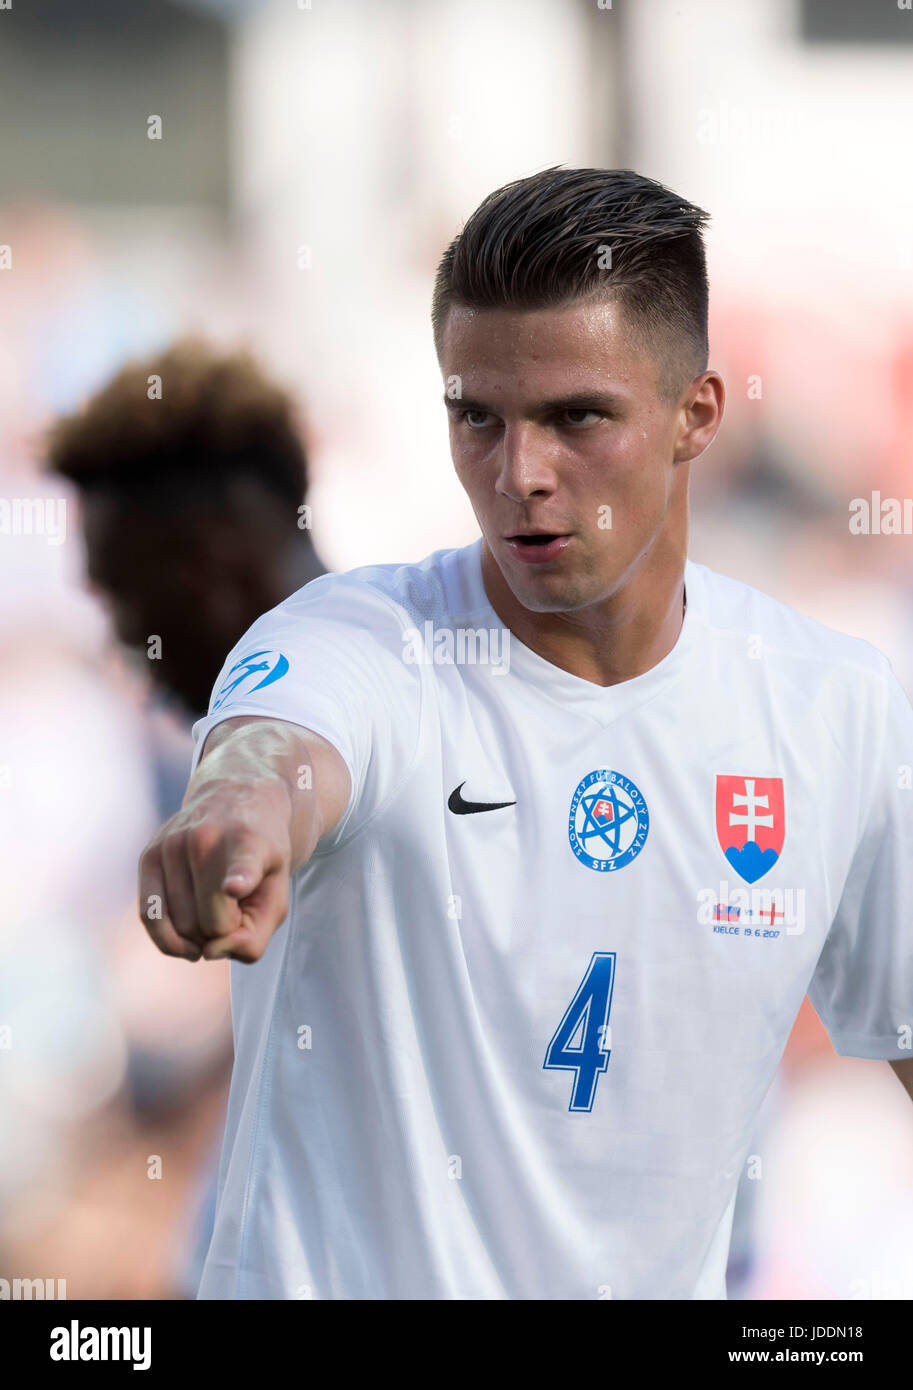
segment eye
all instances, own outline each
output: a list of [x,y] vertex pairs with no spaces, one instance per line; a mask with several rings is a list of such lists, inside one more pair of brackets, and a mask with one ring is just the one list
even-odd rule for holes
[[[493,421],[495,417],[489,413],[479,410],[467,409],[460,412],[459,419],[468,424],[470,428],[476,430],[484,428]],[[469,417],[478,417],[473,419]]]
[[561,413],[565,422],[572,427],[587,427],[602,418],[602,413],[598,411],[581,407],[582,408],[568,408]]

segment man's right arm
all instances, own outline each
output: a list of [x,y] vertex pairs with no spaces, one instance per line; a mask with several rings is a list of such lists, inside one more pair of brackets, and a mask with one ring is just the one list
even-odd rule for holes
[[276,718],[243,717],[225,720],[211,730],[180,810],[154,836],[141,857],[139,881],[140,915],[155,944],[163,953],[193,960],[229,957],[249,964],[259,959],[287,912],[290,876],[307,863],[321,837],[337,826],[348,804],[352,786],[346,764],[332,745],[311,731]]

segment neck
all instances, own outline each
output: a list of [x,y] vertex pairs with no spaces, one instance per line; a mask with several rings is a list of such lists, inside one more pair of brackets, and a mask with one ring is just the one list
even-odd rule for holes
[[500,620],[523,644],[555,666],[599,686],[612,686],[645,673],[664,659],[677,643],[684,617],[684,575],[686,544],[663,543],[660,537],[647,556],[630,571],[612,593],[592,605],[569,612],[535,612],[524,607],[510,589],[483,539],[482,548],[482,576],[487,595]]
[[315,578],[327,572],[326,568],[313,546],[309,538],[298,532],[291,543],[282,548],[276,558],[275,572],[275,588],[285,597],[295,592]]

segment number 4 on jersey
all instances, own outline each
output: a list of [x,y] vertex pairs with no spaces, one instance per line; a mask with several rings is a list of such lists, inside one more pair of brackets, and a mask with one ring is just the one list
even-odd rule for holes
[[598,1076],[607,1069],[611,1049],[604,1046],[610,1013],[615,969],[615,953],[597,953],[593,956],[588,968],[547,1049],[544,1069],[570,1070],[576,1073],[569,1108],[573,1112],[589,1112],[592,1108]]

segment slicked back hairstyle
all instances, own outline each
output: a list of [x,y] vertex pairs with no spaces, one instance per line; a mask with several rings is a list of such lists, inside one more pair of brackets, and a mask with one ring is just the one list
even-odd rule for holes
[[661,184],[632,171],[588,168],[566,169],[557,166],[504,186],[486,197],[445,252],[436,275],[432,305],[432,326],[439,359],[448,312],[454,306],[527,310],[565,307],[575,302],[614,299],[622,306],[627,324],[658,363],[660,394],[674,400],[689,381],[707,368],[708,282],[702,232],[709,215]]
[[[218,351],[199,338],[189,337],[146,359],[131,361],[77,412],[56,422],[45,445],[48,466],[86,492],[97,491],[159,511],[178,511],[194,504],[222,506],[236,480],[250,481],[288,507],[293,518],[307,488],[307,462],[291,397],[267,377],[248,350]],[[161,378],[160,399],[150,392],[149,377]]]

